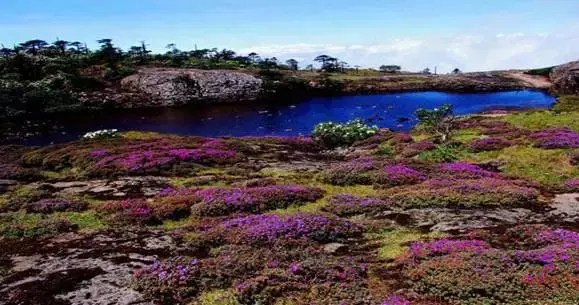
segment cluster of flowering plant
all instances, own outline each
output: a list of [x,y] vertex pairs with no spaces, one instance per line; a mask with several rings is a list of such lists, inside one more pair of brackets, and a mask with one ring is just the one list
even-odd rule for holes
[[124,224],[153,224],[158,222],[158,220],[154,213],[153,209],[149,203],[142,199],[131,199],[129,200],[108,202],[101,207],[100,211],[108,216],[112,222]]
[[240,161],[240,157],[236,152],[229,150],[220,150],[209,148],[199,148],[193,149],[181,148],[179,149],[164,149],[149,150],[110,155],[102,158],[97,162],[95,166],[102,169],[112,169],[134,173],[145,172],[148,170],[156,170],[160,168],[166,168],[184,162],[206,165],[221,164],[230,164]]
[[396,296],[388,296],[382,305],[411,305],[410,301],[409,301],[402,297]]
[[536,147],[548,149],[567,148],[579,148],[579,134],[567,128],[559,128],[557,129],[548,129],[531,134],[529,137],[534,142]]
[[474,208],[498,206],[523,206],[535,202],[540,194],[536,189],[519,185],[514,181],[492,178],[482,178],[480,179],[431,179],[417,185],[393,188],[385,191],[384,195],[389,197],[393,204],[405,207],[463,207]]
[[326,122],[317,124],[313,131],[313,136],[318,138],[327,145],[333,147],[343,145],[349,145],[355,142],[369,138],[377,133],[379,129],[377,126],[370,126],[366,125],[360,120],[354,120],[346,123]]
[[513,145],[513,143],[507,140],[499,138],[483,138],[485,139],[480,139],[472,141],[469,145],[469,149],[474,152],[493,151],[500,150]]
[[295,204],[302,204],[308,202],[313,202],[324,197],[324,192],[321,188],[312,187],[285,185],[273,185],[271,186],[227,189],[223,188],[210,188],[199,190],[193,195],[198,202],[192,206],[192,213],[197,216],[217,216],[226,215],[234,213],[260,213],[269,210],[285,208]]
[[378,212],[390,209],[390,203],[386,200],[378,198],[367,197],[363,197],[347,194],[340,194],[332,196],[328,200],[328,204],[322,210],[341,216],[348,216],[360,214],[365,214]]
[[471,179],[475,178],[492,177],[498,177],[497,173],[486,170],[477,165],[465,162],[454,162],[452,163],[445,163],[440,165],[440,170],[451,175],[451,177],[456,178]]
[[134,275],[135,279],[133,283],[134,288],[144,293],[146,298],[158,301],[162,304],[184,304],[185,301],[198,294],[201,285],[200,268],[199,260],[192,258],[179,257],[162,263],[156,261],[148,267],[136,271]]
[[346,220],[310,214],[279,215],[271,214],[264,215],[252,215],[244,217],[236,218],[226,221],[208,231],[207,235],[214,239],[222,240],[230,244],[246,244],[259,245],[276,243],[293,240],[305,239],[323,243],[339,241],[349,237],[358,236],[362,233],[362,228]]
[[[573,304],[577,299],[577,281],[579,274],[577,267],[579,260],[579,233],[560,229],[540,231],[540,226],[533,229],[516,229],[522,232],[535,232],[534,236],[529,236],[538,242],[533,245],[538,248],[528,248],[532,245],[525,240],[530,237],[524,234],[517,239],[514,235],[509,236],[510,242],[506,244],[509,248],[492,247],[487,242],[480,240],[442,240],[412,244],[407,254],[399,259],[403,266],[403,274],[412,284],[413,289],[434,298],[444,298],[452,303],[463,304]],[[500,245],[504,237],[497,233],[489,233],[489,242]],[[511,246],[523,245],[525,249],[512,249]]]
[[430,141],[424,140],[425,141],[420,141],[412,143],[404,147],[402,151],[402,156],[407,157],[413,157],[418,155],[421,153],[429,151],[434,150],[436,147],[434,143]]
[[24,205],[25,209],[29,212],[40,213],[47,214],[57,212],[66,212],[64,211],[73,212],[78,212],[86,210],[88,206],[87,202],[79,201],[75,201],[63,199],[55,198],[57,199],[44,199],[39,201],[28,203]]
[[322,173],[321,178],[323,182],[335,185],[345,185],[366,184],[370,184],[372,181],[372,176],[368,173],[379,168],[375,158],[371,157],[365,157],[356,159],[343,163],[334,166]]
[[105,129],[103,130],[99,130],[87,133],[82,136],[82,139],[85,140],[104,139],[113,138],[119,137],[120,135],[117,129]]
[[579,191],[579,178],[577,179],[572,179],[567,181],[563,184],[564,188],[568,191]]
[[418,183],[422,181],[426,178],[422,173],[403,164],[397,164],[393,165],[385,165],[383,169],[384,170],[383,174],[379,176],[381,184],[387,184],[391,186],[401,185],[412,184]]

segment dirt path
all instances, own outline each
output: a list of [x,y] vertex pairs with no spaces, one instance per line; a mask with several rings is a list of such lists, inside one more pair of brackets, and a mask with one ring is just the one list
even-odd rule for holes
[[548,78],[549,77],[541,76],[537,76],[525,74],[521,72],[508,72],[504,74],[509,77],[515,78],[527,83],[532,86],[536,88],[542,89],[546,89],[551,88],[552,84]]

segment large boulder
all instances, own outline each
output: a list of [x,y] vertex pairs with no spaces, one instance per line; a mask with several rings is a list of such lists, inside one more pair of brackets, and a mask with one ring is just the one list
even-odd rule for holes
[[169,106],[203,102],[225,102],[251,100],[258,98],[261,92],[262,84],[261,80],[249,74],[234,71],[222,70],[208,70],[165,68],[149,68],[141,70],[136,74],[127,77],[120,82],[125,89],[137,92],[145,96],[152,105],[138,105],[142,106]]
[[553,88],[557,93],[562,94],[579,94],[579,61],[574,61],[566,64],[561,65],[554,68],[550,75],[551,80],[553,83]]

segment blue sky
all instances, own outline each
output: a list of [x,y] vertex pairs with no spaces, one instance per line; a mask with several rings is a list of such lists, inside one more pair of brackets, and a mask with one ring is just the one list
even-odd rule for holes
[[200,47],[226,47],[242,52],[254,50],[266,56],[276,55],[284,59],[294,57],[307,64],[316,53],[326,53],[363,66],[377,66],[383,63],[397,63],[410,70],[437,65],[443,70],[455,66],[468,70],[482,70],[502,68],[520,68],[554,64],[579,58],[579,0],[372,0],[340,0],[326,1],[304,0],[283,1],[267,0],[143,0],[137,1],[79,0],[5,1],[0,12],[0,42],[9,45],[29,39],[38,38],[53,41],[56,37],[86,42],[93,47],[98,38],[112,38],[121,47],[126,48],[144,39],[155,51],[162,51],[167,43],[173,42],[183,49],[191,49],[196,44]]

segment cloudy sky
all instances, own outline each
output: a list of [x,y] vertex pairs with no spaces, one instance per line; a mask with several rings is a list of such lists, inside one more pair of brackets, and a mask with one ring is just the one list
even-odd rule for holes
[[10,45],[29,39],[36,38],[52,41],[57,38],[82,41],[94,47],[98,38],[111,38],[121,47],[126,49],[144,39],[154,51],[162,52],[167,43],[175,43],[182,49],[225,47],[243,53],[256,52],[263,56],[275,56],[280,59],[296,58],[305,67],[316,55],[325,54],[340,58],[353,66],[376,67],[382,64],[397,64],[410,71],[437,66],[439,71],[446,72],[456,67],[465,71],[541,67],[579,59],[579,0],[317,0],[147,0],[133,1],[115,0],[28,0],[3,3],[0,12],[0,43]]

